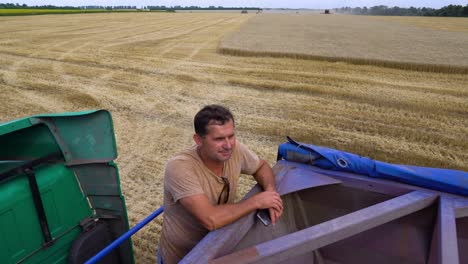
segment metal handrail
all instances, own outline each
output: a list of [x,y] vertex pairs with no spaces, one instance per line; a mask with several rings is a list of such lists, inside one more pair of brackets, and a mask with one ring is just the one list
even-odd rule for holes
[[156,217],[162,213],[164,210],[162,205],[160,208],[159,208],[150,215],[143,220],[132,228],[115,240],[105,248],[98,253],[93,257],[84,263],[86,264],[95,264],[123,242],[129,238],[134,234],[137,232]]

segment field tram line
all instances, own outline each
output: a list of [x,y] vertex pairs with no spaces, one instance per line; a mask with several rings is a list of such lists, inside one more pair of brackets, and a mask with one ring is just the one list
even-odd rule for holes
[[[8,67],[8,71],[14,76],[7,78],[10,80],[6,80],[4,81],[8,84],[13,84],[13,85],[17,83],[17,73],[19,68],[25,63],[27,59],[35,58],[35,56],[44,52],[44,50],[40,50],[27,55],[23,54],[19,55],[15,53],[6,51],[1,51],[0,49],[0,54],[4,54],[21,58],[21,59],[16,61]],[[70,42],[70,40],[66,40],[55,44],[47,48],[46,51],[53,49],[53,48],[61,46]]]
[[[149,39],[153,41],[159,40],[157,41],[174,40],[179,39],[186,36],[198,31],[202,30],[218,25],[227,21],[232,20],[232,18],[227,18],[225,19],[220,19],[220,20],[210,24],[206,25],[199,26],[176,34],[170,35],[172,36],[163,37],[155,39]],[[115,43],[108,45],[104,46],[103,49],[109,48],[117,46],[129,44],[137,42],[141,42],[139,41],[123,41],[121,42]],[[148,40],[144,40],[144,41],[148,41]]]
[[439,73],[458,74],[468,74],[468,66],[445,65],[435,64],[427,64],[408,62],[402,62],[372,59],[367,59],[348,57],[333,57],[299,53],[266,51],[257,51],[245,50],[223,47],[222,46],[217,49],[220,54],[245,57],[262,57],[285,58],[311,60],[333,62],[343,62],[358,65],[367,65],[390,68],[415,71]]
[[[172,67],[175,68],[179,65],[185,63],[192,58],[197,54],[198,54],[200,50],[207,46],[213,40],[209,39],[199,45],[194,49],[192,51],[187,57],[181,60],[181,63],[176,63],[178,64]],[[208,30],[209,28],[225,22],[229,20],[233,20],[233,18],[229,18],[231,19],[226,19],[218,22],[208,26],[201,26],[195,31],[201,31]],[[160,56],[168,53],[181,45],[179,41],[177,44],[173,45],[168,44],[167,48],[160,52]],[[174,40],[179,39],[179,36],[178,38],[174,38]]]
[[165,73],[159,70],[147,70],[136,68],[127,68],[123,66],[117,65],[101,64],[94,62],[78,60],[70,59],[66,59],[62,60],[54,58],[36,57],[28,55],[14,53],[10,52],[0,51],[0,54],[3,54],[15,57],[25,58],[38,60],[50,62],[55,63],[53,62],[58,62],[65,63],[77,66],[83,66],[92,68],[105,69],[119,71],[131,72],[136,74],[151,75],[160,75],[173,76],[177,76],[177,74],[173,74]]
[[[379,119],[359,120],[352,115],[346,115],[346,113],[339,117],[331,115],[326,112],[324,113],[311,112],[305,117],[308,120],[312,120],[319,126],[328,127],[332,127],[337,130],[342,131],[357,132],[362,135],[372,137],[378,136],[384,138],[389,138],[396,141],[404,139],[407,142],[412,142],[417,144],[422,143],[428,143],[435,146],[445,147],[448,146],[463,153],[463,151],[468,150],[468,142],[461,142],[456,140],[464,137],[460,134],[446,134],[444,130],[436,130],[422,131],[415,127],[411,127],[385,122],[379,121]],[[290,116],[286,111],[285,115]]]
[[[336,129],[332,126],[328,127],[320,126],[304,126],[302,125],[285,128],[283,122],[277,122],[268,127],[264,126],[244,126],[243,131],[273,138],[278,138],[278,131],[283,134],[289,134],[299,141],[308,142],[317,145],[324,145],[333,148],[338,148],[363,156],[387,162],[404,164],[411,160],[412,165],[439,167],[454,167],[466,170],[467,168],[466,164],[459,162],[467,156],[466,151],[456,151],[456,155],[452,153],[454,158],[448,162],[441,157],[451,152],[446,151],[444,146],[429,144],[422,142],[407,141],[401,138],[386,137],[382,137],[378,135],[366,135],[354,130],[342,130]],[[248,122],[252,124],[258,122]],[[435,153],[438,155],[431,155]]]
[[66,61],[67,57],[74,56],[75,52],[81,49],[90,45],[92,44],[89,41],[78,46],[68,50],[65,52],[61,53],[57,60],[53,62],[53,68],[56,73],[58,73],[59,76],[66,81],[68,81],[71,79],[70,75],[66,73],[62,66],[63,62]]
[[334,91],[326,89],[322,87],[314,87],[307,85],[296,84],[287,86],[276,83],[271,83],[263,82],[263,83],[232,79],[227,81],[228,85],[261,91],[282,92],[304,94],[326,98],[331,98],[335,100],[342,100],[349,103],[351,101],[357,103],[370,105],[379,108],[383,107],[400,110],[403,109],[410,111],[427,112],[440,114],[445,116],[448,115],[453,115],[461,117],[466,117],[468,114],[468,109],[458,109],[439,108],[435,109],[434,107],[423,104],[416,105],[409,102],[391,101],[386,100],[380,97],[368,97],[350,93],[343,93],[339,91]]
[[[273,80],[284,81],[288,79],[297,79],[296,76],[309,82],[314,82],[315,79],[319,80],[321,79],[334,80],[347,85],[352,84],[374,86],[384,86],[393,89],[403,91],[408,91],[447,96],[447,95],[459,98],[461,97],[468,98],[468,90],[443,89],[435,87],[424,87],[408,84],[396,84],[384,81],[374,80],[351,76],[344,79],[338,75],[332,74],[313,73],[307,72],[296,72],[285,70],[280,70],[276,69],[272,70],[265,69],[249,68],[240,69],[232,66],[205,63],[191,62],[187,62],[194,66],[198,66],[210,68],[214,73],[223,72],[223,73],[227,72],[233,75],[244,75],[246,74],[269,80]],[[281,79],[276,79],[279,74],[282,75]],[[287,74],[287,78],[283,76]]]
[[349,86],[349,84],[353,84],[362,86],[365,85],[369,87],[376,86],[384,86],[395,90],[416,92],[428,94],[443,95],[445,96],[450,95],[458,98],[463,97],[468,99],[468,90],[463,90],[443,89],[435,87],[424,87],[407,84],[396,84],[388,82],[351,76],[347,76],[346,79],[341,76],[333,74],[324,74],[303,72],[301,73],[288,71],[268,70],[262,70],[262,71],[251,69],[247,69],[243,70],[232,67],[232,71],[236,71],[244,75],[247,71],[250,75],[257,77],[271,80],[280,74],[282,78],[277,81],[283,81],[288,79],[293,80],[303,79],[305,81],[317,84],[317,81],[322,81],[324,80],[338,82],[345,84],[345,86]]

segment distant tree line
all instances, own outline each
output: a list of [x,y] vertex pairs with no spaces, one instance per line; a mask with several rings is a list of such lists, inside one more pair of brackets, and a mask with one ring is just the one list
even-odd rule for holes
[[179,6],[179,5],[167,7],[168,6],[161,5],[163,6],[147,6],[146,9],[153,10],[237,10],[241,9],[256,10],[261,10],[261,8],[253,7],[228,7],[216,6],[203,7],[193,6]]
[[374,6],[369,8],[365,7],[355,7],[357,8],[346,7],[338,8],[334,9],[334,12],[339,13],[361,15],[367,15],[390,16],[430,16],[453,17],[468,17],[468,5],[464,6],[460,5],[450,5],[437,9],[422,7],[424,8],[409,7],[411,8],[390,7],[383,5],[378,6]]
[[63,6],[45,5],[37,6],[39,5],[33,6],[29,6],[25,4],[21,4],[21,5],[17,3],[16,4],[10,3],[0,3],[0,8],[9,9],[19,9],[23,8],[34,9],[103,9],[107,10],[118,9],[137,9],[137,7],[135,6],[100,6],[92,5],[76,7],[74,6]]
[[101,6],[89,5],[87,6],[81,6],[78,8],[83,9],[103,9],[110,10],[117,9],[122,10],[124,9],[133,10],[138,8],[135,6]]
[[51,5],[33,6],[29,6],[25,4],[11,3],[0,3],[0,8],[5,9],[20,9],[24,8],[35,9],[33,8],[40,9],[79,9],[79,7],[67,6],[59,6],[61,7]]
[[[70,6],[55,6],[51,5],[33,6],[29,6],[25,4],[11,3],[0,3],[0,8],[13,9],[27,8],[50,9],[104,9],[108,10],[117,9],[137,9],[137,6],[97,6],[93,5],[76,7]],[[163,5],[161,6],[149,6],[143,7],[143,9],[152,10],[163,10],[167,11],[184,10],[237,10],[242,9],[257,10],[261,10],[260,8],[252,7],[227,7],[217,6],[219,7],[213,6],[206,7],[190,6],[170,6],[168,7]]]

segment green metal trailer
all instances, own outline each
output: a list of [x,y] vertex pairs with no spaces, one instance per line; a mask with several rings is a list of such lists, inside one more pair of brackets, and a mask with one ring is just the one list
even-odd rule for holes
[[[103,110],[81,112],[32,116],[0,124],[0,245],[0,263],[82,263],[97,253],[103,248],[129,229],[125,201],[121,191],[118,168],[114,161],[117,156],[117,152],[111,114]],[[104,258],[100,263],[134,263],[132,244],[130,238]]]

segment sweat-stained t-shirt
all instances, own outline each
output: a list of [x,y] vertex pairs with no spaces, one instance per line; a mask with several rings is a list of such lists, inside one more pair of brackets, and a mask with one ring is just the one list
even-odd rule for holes
[[[197,146],[195,145],[188,149],[177,154],[166,165],[164,179],[164,214],[163,227],[160,239],[160,247],[161,253],[164,263],[172,264],[180,261],[208,232],[198,221],[192,214],[183,207],[179,200],[182,198],[200,194],[205,194],[213,205],[217,205],[219,197],[224,187],[224,182],[222,178],[216,175],[204,165],[197,152]],[[253,174],[258,170],[260,163],[258,156],[241,143],[237,142],[230,159],[225,162],[224,168],[222,176],[227,178],[230,184],[230,190],[228,203],[232,203],[235,201],[238,182],[240,174]]]

